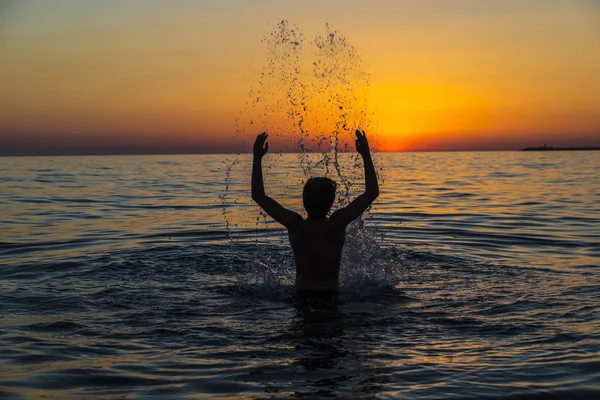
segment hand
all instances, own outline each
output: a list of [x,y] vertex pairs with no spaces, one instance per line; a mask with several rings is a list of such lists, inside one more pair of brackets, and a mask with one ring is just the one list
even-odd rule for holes
[[268,150],[268,142],[266,142],[268,135],[266,132],[262,132],[264,133],[259,134],[256,139],[253,147],[253,151],[254,157],[262,158],[267,152]]
[[357,151],[363,158],[370,155],[369,145],[365,134],[364,131],[356,130],[356,135],[357,139],[355,140],[356,148]]

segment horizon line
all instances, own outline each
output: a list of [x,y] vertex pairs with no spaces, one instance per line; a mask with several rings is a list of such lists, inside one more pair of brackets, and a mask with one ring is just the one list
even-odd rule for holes
[[[62,153],[32,154],[0,154],[0,157],[6,158],[15,157],[84,157],[107,156],[148,156],[171,155],[252,155],[250,151],[242,152],[151,152],[122,152],[90,153],[84,152]],[[454,152],[458,153],[469,152],[520,152],[531,147],[507,150],[505,149],[481,149],[477,150],[471,149],[455,150],[457,149],[447,150],[419,150],[383,151],[376,150],[372,153],[379,154],[387,153],[391,154],[398,153],[449,153]],[[581,146],[583,147],[572,149],[565,149],[565,151],[594,151],[598,150],[599,146]],[[280,151],[266,154],[303,154],[299,151]],[[339,153],[348,154],[357,153],[354,151],[341,151],[340,149]],[[323,154],[328,152],[304,152],[304,154]]]

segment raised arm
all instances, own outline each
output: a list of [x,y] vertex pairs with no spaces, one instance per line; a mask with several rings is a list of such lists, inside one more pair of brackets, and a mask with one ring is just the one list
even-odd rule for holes
[[268,150],[268,144],[265,139],[269,136],[265,133],[258,135],[254,144],[251,189],[252,199],[270,216],[288,229],[293,229],[298,222],[302,221],[302,217],[297,213],[285,208],[273,199],[266,195],[264,187],[262,169],[262,158]]
[[369,206],[379,195],[379,189],[376,172],[373,163],[370,153],[368,142],[365,133],[356,129],[356,150],[363,158],[365,173],[365,191],[355,199],[347,206],[333,213],[330,220],[342,225],[346,226],[363,213]]

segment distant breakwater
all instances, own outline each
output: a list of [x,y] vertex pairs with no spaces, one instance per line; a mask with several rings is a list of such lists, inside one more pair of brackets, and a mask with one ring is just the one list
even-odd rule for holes
[[600,147],[558,147],[544,146],[540,146],[538,147],[527,147],[520,150],[523,151],[596,151],[600,150]]

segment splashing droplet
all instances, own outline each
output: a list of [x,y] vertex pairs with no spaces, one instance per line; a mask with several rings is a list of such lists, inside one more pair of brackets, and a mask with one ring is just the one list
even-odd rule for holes
[[[354,130],[359,129],[369,132],[371,124],[367,103],[369,80],[363,61],[346,37],[326,24],[325,33],[318,33],[308,45],[298,27],[292,27],[283,19],[262,41],[266,48],[266,55],[256,88],[260,86],[260,97],[256,96],[258,90],[251,88],[249,102],[236,121],[236,135],[240,143],[252,142],[258,133],[266,131],[281,150],[269,156],[280,160],[285,150],[296,153],[297,164],[305,179],[315,176],[327,176],[338,181],[338,192],[332,210],[347,205],[359,191],[364,190],[364,171],[358,155],[354,151]],[[343,287],[352,287],[353,282],[369,280],[385,286],[396,286],[402,275],[402,252],[397,249],[391,250],[376,239],[375,230],[366,228],[367,211],[348,227],[346,244],[343,253],[340,279]],[[264,239],[256,239],[256,249],[250,275],[238,278],[238,285],[279,283],[285,285],[293,284],[293,259],[289,250],[286,255],[264,251],[264,244],[277,242],[288,250],[287,239],[281,230],[275,231],[266,229],[270,224],[265,213],[261,211],[255,221],[256,232],[266,234]],[[237,161],[226,170],[226,188],[221,200],[228,229],[233,225],[228,219],[227,206],[232,169]],[[369,139],[372,146],[377,143],[376,135],[370,131]],[[229,230],[231,247],[235,245],[234,232]],[[285,179],[280,182],[282,186],[289,185],[290,181]],[[271,169],[272,163],[264,164],[265,171]],[[379,175],[383,170],[379,164]]]

